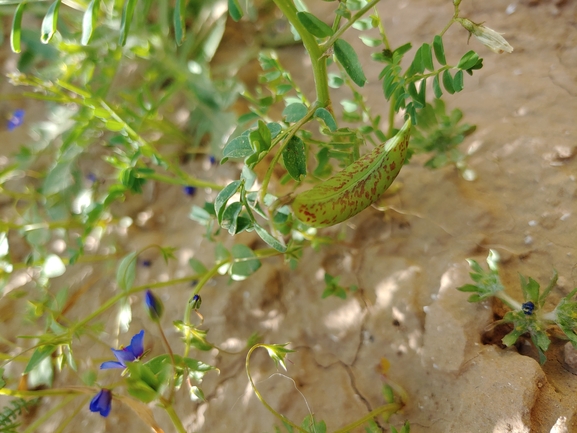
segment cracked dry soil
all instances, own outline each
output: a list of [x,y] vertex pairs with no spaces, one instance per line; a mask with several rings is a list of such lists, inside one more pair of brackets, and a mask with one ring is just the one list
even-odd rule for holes
[[[379,366],[383,357],[391,364],[387,375],[407,391],[410,403],[391,420],[398,427],[408,418],[413,433],[517,432],[577,432],[577,373],[566,361],[563,341],[554,340],[545,365],[540,367],[530,346],[524,342],[505,350],[498,343],[490,324],[503,310],[492,303],[472,304],[455,288],[469,281],[466,258],[472,257],[483,263],[490,247],[501,253],[501,277],[510,295],[521,300],[517,274],[530,275],[544,286],[556,268],[560,276],[548,308],[577,285],[577,156],[577,2],[463,0],[462,15],[504,33],[515,50],[511,55],[495,55],[472,39],[469,44],[485,58],[485,68],[466,79],[464,92],[447,99],[449,108],[460,107],[467,122],[479,127],[462,148],[474,150],[467,161],[477,174],[475,182],[464,181],[452,167],[431,171],[422,167],[424,159],[415,157],[400,173],[397,193],[388,195],[376,206],[387,209],[386,213],[372,207],[346,223],[323,232],[331,236],[343,235],[344,240],[316,251],[306,251],[296,271],[290,271],[281,259],[267,259],[250,280],[228,284],[226,277],[215,278],[203,291],[202,312],[210,341],[231,351],[240,350],[252,332],[259,332],[266,343],[292,343],[287,372],[279,372],[263,350],[254,353],[251,367],[260,392],[275,409],[298,424],[310,412],[327,423],[329,432],[345,425],[383,404]],[[203,230],[187,218],[191,205],[205,202],[202,193],[186,203],[177,187],[158,186],[129,201],[123,209],[135,218],[144,211],[151,217],[119,238],[128,252],[153,243],[177,247],[178,262],[167,266],[151,252],[152,268],[139,270],[136,285],[186,275],[187,261],[192,256],[209,263],[214,246],[202,238]],[[192,355],[219,367],[221,374],[208,374],[202,384],[207,403],[191,403],[183,393],[176,408],[190,432],[271,432],[276,421],[251,392],[244,370],[244,356],[209,352]],[[378,5],[393,46],[412,40],[415,46],[430,39],[451,16],[451,2],[439,0],[385,1]],[[97,302],[103,302],[113,294],[113,277],[115,264],[77,265],[57,283],[79,291],[89,280],[92,302],[79,302],[70,313],[70,317],[81,317]],[[126,408],[116,405],[107,420],[82,409],[66,431],[140,432],[148,429]],[[313,81],[301,46],[279,49],[281,60],[310,95]],[[371,107],[383,106],[378,74],[381,68],[368,60],[371,51],[350,34],[349,39],[359,50],[369,82],[364,91]],[[180,317],[191,288],[179,285],[160,292],[165,304],[165,330]],[[342,285],[357,284],[361,290],[346,299],[321,299],[324,272],[341,276]],[[163,350],[155,329],[136,308],[131,330],[147,329],[146,344],[154,356]],[[448,32],[445,43],[448,57],[454,59],[467,50],[465,31],[455,26]],[[10,338],[23,332],[20,318],[10,316],[6,300],[0,302],[2,335]],[[232,167],[209,168],[192,161],[187,168],[224,182],[237,176]],[[106,344],[96,348],[82,338],[75,349],[79,359],[87,349],[98,350],[103,360],[110,356]],[[51,431],[78,406],[70,405],[63,414],[57,414],[42,432]],[[71,374],[57,375],[55,387],[78,382]],[[261,241],[246,233],[237,240],[258,247]],[[163,413],[155,407],[154,414],[161,426],[171,425]],[[36,415],[46,412],[55,402],[45,400]],[[178,334],[170,330],[169,340],[178,348]],[[235,51],[234,39],[220,51]],[[102,320],[115,323],[113,312]],[[113,379],[101,373],[101,383]],[[331,7],[317,2],[314,9]],[[84,362],[78,368],[95,368]]]

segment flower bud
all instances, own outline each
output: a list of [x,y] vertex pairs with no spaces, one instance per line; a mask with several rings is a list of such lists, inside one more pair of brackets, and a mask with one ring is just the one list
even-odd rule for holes
[[466,18],[456,18],[455,20],[458,22],[484,45],[496,53],[501,53],[506,52],[510,53],[513,51],[513,47],[501,36],[501,34],[489,28],[479,24],[474,23]]
[[147,290],[145,296],[145,302],[146,308],[151,320],[155,321],[159,321],[162,315],[164,307],[162,301],[158,298],[149,290]]
[[192,307],[192,309],[197,310],[200,308],[202,301],[202,300],[200,296],[201,295],[195,294],[190,302]]
[[89,408],[92,412],[98,412],[101,416],[106,417],[109,415],[111,409],[112,397],[111,391],[107,389],[101,389],[92,399],[90,403]]
[[196,188],[193,186],[184,186],[183,189],[184,193],[189,196],[194,196],[196,192]]
[[522,310],[524,314],[529,316],[532,315],[535,307],[534,303],[530,301],[529,301],[522,304]]

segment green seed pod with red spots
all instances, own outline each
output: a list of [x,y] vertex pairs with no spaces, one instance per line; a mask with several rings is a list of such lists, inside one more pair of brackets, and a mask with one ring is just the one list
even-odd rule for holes
[[405,159],[410,137],[411,121],[409,118],[398,133],[382,145],[362,157],[333,177],[309,190],[299,194],[295,198],[292,205],[293,211],[298,219],[313,227],[328,227],[344,221],[359,213],[376,201],[393,182],[400,171]]

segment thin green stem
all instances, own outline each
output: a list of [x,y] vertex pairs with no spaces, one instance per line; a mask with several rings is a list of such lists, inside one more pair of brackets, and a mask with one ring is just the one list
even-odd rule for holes
[[294,428],[303,433],[307,433],[308,432],[297,425],[293,423],[287,418],[283,415],[279,413],[268,404],[264,399],[258,390],[255,385],[252,377],[250,373],[250,359],[251,355],[256,349],[260,347],[265,347],[261,344],[257,344],[252,347],[247,354],[245,363],[245,367],[246,373],[251,385],[253,391],[259,400],[265,407],[270,412],[277,418],[282,422],[287,424]]
[[394,120],[395,112],[394,108],[396,103],[396,99],[394,95],[391,96],[389,111],[388,114],[388,124],[389,122],[387,134],[388,137],[392,137],[394,128]]
[[[208,187],[219,190],[223,188],[213,183],[197,179],[189,175],[172,163],[162,158],[155,148],[131,127],[104,99],[98,97],[91,99],[92,95],[88,92],[62,80],[58,80],[57,85],[81,97],[82,99],[76,98],[75,103],[83,105],[90,108],[95,101],[102,108],[108,112],[110,118],[122,125],[123,130],[127,133],[130,138],[139,144],[145,156],[150,157],[155,157],[166,165],[168,171],[174,173],[182,179],[183,185],[197,186],[202,187]],[[165,177],[164,180],[170,179],[170,183],[175,183],[171,178]],[[49,90],[56,93],[56,89],[50,88]],[[93,101],[89,104],[85,100]]]
[[46,229],[50,230],[60,228],[72,229],[73,228],[83,228],[84,226],[81,221],[53,221],[51,222],[46,222],[26,224],[19,224],[8,222],[0,222],[0,230],[4,231],[7,230],[21,230],[25,232],[35,230],[42,229]]
[[68,387],[66,388],[57,388],[31,391],[27,390],[15,390],[4,388],[0,388],[0,395],[5,395],[7,396],[24,398],[29,397],[36,397],[55,396],[75,394],[85,394],[99,391],[98,388],[92,387]]
[[334,433],[347,433],[356,428],[384,413],[392,414],[398,411],[402,408],[402,405],[398,403],[391,403],[380,407],[370,412],[363,417],[344,427],[340,429],[335,431]]
[[81,327],[113,306],[117,302],[122,299],[133,294],[141,292],[149,289],[151,290],[159,288],[166,287],[195,280],[199,278],[199,275],[194,275],[162,282],[153,283],[134,287],[127,291],[118,294],[114,296],[107,301],[96,310],[75,324],[71,331],[74,332]]
[[58,428],[54,433],[62,433],[75,416],[77,416],[80,411],[84,408],[86,404],[90,399],[90,397],[86,397],[67,418],[60,422],[60,424]]
[[163,408],[167,413],[172,422],[176,429],[179,433],[187,433],[187,432],[182,423],[182,422],[176,413],[171,403],[164,399],[161,399],[162,406]]
[[190,315],[192,311],[192,301],[195,295],[199,295],[198,294],[206,283],[213,277],[218,274],[218,269],[222,266],[230,262],[230,258],[229,260],[220,261],[216,263],[213,267],[204,274],[197,284],[188,301],[185,308],[184,318],[183,322],[187,327],[187,332],[185,336],[185,340],[184,357],[187,357],[190,349],[190,345],[188,331],[188,327],[190,324]]
[[285,136],[283,144],[280,147],[270,163],[266,173],[264,177],[261,189],[259,195],[259,201],[264,204],[264,199],[267,193],[269,183],[277,163],[282,155],[282,152],[296,133],[304,124],[308,122],[313,115],[317,108],[316,106],[313,106],[302,119],[295,123],[289,130]]
[[171,385],[170,390],[169,397],[168,401],[172,403],[175,389],[174,383],[177,373],[176,368],[176,364],[173,352],[171,347],[166,337],[162,327],[159,320],[155,320],[164,345],[166,350],[167,350],[170,358],[173,370],[173,377],[171,381]]
[[499,299],[504,303],[510,308],[513,310],[521,310],[523,305],[508,295],[504,290],[500,290],[494,294],[495,297]]
[[378,13],[378,11],[376,7],[374,12],[376,17],[377,17],[378,25],[379,32],[381,36],[386,49],[391,50],[391,46],[388,39],[386,32],[386,31]]
[[38,431],[38,427],[46,421],[52,416],[63,408],[67,405],[74,399],[76,398],[76,395],[68,395],[64,400],[52,408],[37,419],[25,429],[22,433],[32,433]]
[[216,191],[219,191],[223,189],[223,186],[221,185],[191,177],[188,177],[188,179],[177,178],[171,177],[157,173],[143,175],[142,177],[153,180],[175,185],[188,186],[192,186],[200,188],[210,188]]
[[451,26],[459,16],[459,4],[454,4],[454,13],[452,18],[451,19],[439,34],[439,36],[441,36],[442,37],[445,33]]
[[326,59],[324,56],[324,51],[321,49],[314,36],[307,31],[298,18],[296,8],[291,0],[273,0],[277,6],[293,26],[301,38],[304,46],[311,60],[315,85],[318,106],[322,107],[326,107],[330,106],[330,99],[328,81]]
[[370,9],[376,5],[380,0],[372,0],[366,5],[362,8],[354,15],[341,27],[330,37],[328,41],[322,44],[321,49],[323,53],[327,52],[334,44],[337,39],[351,26],[359,19]]
[[556,323],[558,318],[557,310],[556,309],[554,310],[540,315],[540,319],[553,323]]
[[449,22],[443,29],[438,35],[442,37],[445,33],[455,21],[455,17],[453,17]]

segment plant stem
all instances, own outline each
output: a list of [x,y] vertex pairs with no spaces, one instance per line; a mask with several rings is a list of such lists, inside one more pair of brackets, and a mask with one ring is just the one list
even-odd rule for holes
[[375,7],[375,15],[378,19],[378,24],[379,32],[381,35],[384,44],[386,49],[391,50],[390,42],[389,41],[383,24],[377,11]]
[[63,395],[78,394],[84,394],[96,392],[100,389],[93,387],[68,387],[66,388],[58,388],[39,390],[32,391],[26,390],[14,390],[6,388],[0,388],[0,395],[4,395],[14,397],[18,397],[22,398],[29,397],[57,396]]
[[558,315],[556,310],[554,310],[547,313],[541,315],[540,318],[545,321],[551,322],[552,323],[556,323],[558,318]]
[[348,425],[340,429],[335,431],[334,433],[346,433],[356,428],[361,426],[365,423],[383,413],[389,412],[391,414],[395,413],[402,408],[402,405],[398,403],[391,403],[380,407],[372,411],[363,417]]
[[443,29],[438,35],[442,37],[445,33],[455,21],[456,17],[457,19],[459,15],[459,6],[460,5],[456,4],[454,6],[454,12],[453,16],[449,22]]
[[[230,260],[224,260],[216,263],[211,269],[206,272],[199,281],[197,285],[191,295],[186,305],[185,310],[183,322],[186,325],[190,325],[190,315],[192,311],[192,301],[195,295],[197,295],[205,284],[218,273],[218,269],[222,266],[230,262]],[[190,349],[190,345],[188,337],[188,330],[185,336],[185,345],[183,357],[187,357]]]
[[321,48],[323,53],[324,53],[332,47],[337,39],[351,26],[367,12],[371,8],[377,4],[381,0],[372,0],[366,5],[362,8],[346,22],[346,24],[339,28],[330,38],[327,42],[323,44]]
[[314,36],[307,31],[298,18],[296,8],[291,0],[273,0],[277,6],[293,26],[302,39],[305,48],[311,60],[315,85],[317,100],[317,105],[321,107],[330,107],[330,97],[329,93],[327,72],[326,59],[323,51],[318,44]]
[[130,295],[149,289],[154,289],[174,285],[191,281],[197,279],[199,275],[192,275],[194,276],[189,276],[172,280],[139,286],[134,287],[127,291],[118,294],[114,296],[107,301],[96,310],[75,324],[71,331],[74,331],[81,327],[93,319],[101,314],[120,300]]
[[166,411],[176,429],[179,433],[187,433],[187,432],[182,423],[180,419],[174,410],[172,404],[164,399],[161,399],[163,409]]
[[388,126],[387,137],[392,137],[392,135],[394,127],[394,120],[395,112],[394,108],[396,103],[396,99],[394,95],[391,96],[389,111],[388,114],[388,121],[389,125]]
[[[218,263],[206,273],[201,275],[197,274],[171,280],[133,287],[126,291],[118,294],[109,299],[97,309],[77,323],[72,327],[71,332],[73,333],[78,329],[113,306],[118,301],[130,295],[144,291],[148,289],[152,290],[188,282],[200,279],[198,284],[189,301],[191,300],[194,295],[199,293],[203,285],[218,273],[219,268],[231,260],[225,260]],[[269,248],[265,248],[254,251],[255,255],[262,258],[272,256],[273,249]],[[187,314],[190,315],[190,301],[187,304]],[[276,254],[279,254],[275,249]]]
[[187,179],[177,178],[171,177],[157,173],[153,173],[142,176],[147,179],[155,180],[166,183],[175,185],[188,186],[192,186],[200,188],[210,188],[216,191],[220,191],[225,187],[211,182],[198,179],[197,178],[189,177]]
[[500,290],[494,294],[494,296],[501,300],[504,303],[510,308],[517,311],[522,309],[522,305],[517,301],[504,292],[504,290]]
[[[223,188],[213,183],[197,179],[187,174],[177,166],[162,158],[156,149],[130,126],[104,99],[97,97],[91,99],[93,95],[88,92],[62,80],[58,80],[57,85],[81,97],[75,98],[71,102],[90,108],[94,108],[85,101],[90,100],[94,102],[109,113],[111,119],[121,124],[123,129],[131,139],[138,143],[144,155],[150,158],[154,156],[165,164],[168,171],[175,174],[181,178],[183,183],[179,184],[203,187],[208,187],[219,190]],[[58,87],[54,86],[48,89],[42,82],[37,85],[55,93],[58,93]],[[176,183],[170,178],[164,176],[163,181],[170,179],[169,183]],[[160,175],[156,178],[160,179]]]
[[53,415],[59,411],[74,399],[76,398],[76,395],[68,395],[64,400],[55,406],[45,413],[26,428],[22,433],[32,433],[36,431],[40,425],[41,425]]
[[293,423],[287,418],[283,415],[279,413],[270,406],[264,399],[258,390],[255,385],[249,369],[250,363],[250,359],[251,355],[256,349],[260,347],[265,347],[261,344],[257,344],[252,347],[247,354],[245,363],[245,367],[246,373],[252,387],[253,391],[259,400],[265,407],[270,412],[282,422],[287,424],[294,428],[303,433],[309,433],[297,425]]
[[166,337],[159,320],[156,321],[156,322],[165,347],[168,352],[171,362],[173,370],[173,378],[170,382],[170,387],[169,402],[172,402],[174,397],[175,385],[174,381],[175,381],[177,373],[176,369],[176,365],[173,352],[171,347]]
[[288,144],[292,138],[296,133],[304,124],[308,122],[310,118],[314,115],[317,107],[314,105],[312,106],[304,117],[293,125],[289,130],[284,139],[283,143],[275,155],[270,163],[266,173],[264,177],[261,189],[259,195],[259,201],[264,204],[264,199],[267,193],[269,183],[277,163],[281,156],[284,149]]
[[86,397],[76,408],[69,416],[60,422],[60,424],[58,428],[54,433],[62,433],[70,423],[73,419],[73,418],[77,416],[79,412],[83,409],[90,399],[90,397]]

